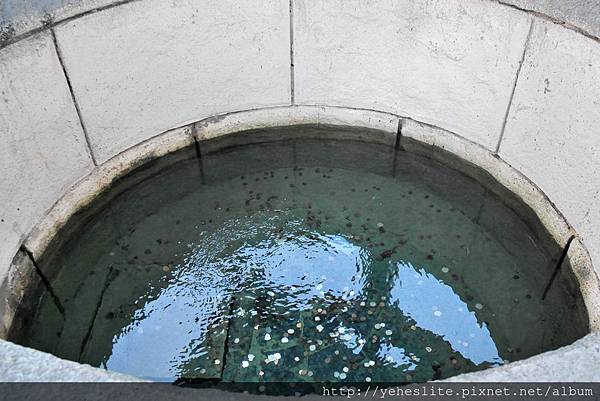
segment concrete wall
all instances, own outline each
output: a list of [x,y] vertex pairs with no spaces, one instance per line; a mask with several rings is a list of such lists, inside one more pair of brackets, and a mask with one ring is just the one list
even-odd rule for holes
[[161,0],[150,0],[143,2],[134,2],[76,19],[55,28],[57,39],[90,140],[92,151],[100,163],[156,133],[194,121],[199,117],[238,110],[287,104],[290,100],[288,3],[280,0],[206,1],[182,0],[174,3]]
[[[588,15],[553,2],[470,0],[268,0],[230,1],[180,0],[168,2],[159,0],[67,2],[55,0],[22,10],[15,1],[3,2],[3,35],[0,44],[0,243],[0,283],[9,275],[9,263],[23,242],[35,253],[41,250],[40,231],[57,210],[53,206],[69,188],[86,177],[118,171],[119,158],[142,143],[162,146],[160,141],[151,142],[160,133],[202,120],[204,126],[223,124],[223,114],[233,120],[245,110],[255,110],[261,117],[249,123],[260,126],[276,115],[281,124],[325,120],[351,125],[387,125],[396,118],[416,125],[405,133],[469,158],[477,148],[483,156],[472,159],[487,168],[535,208],[561,244],[575,233],[590,253],[596,269],[600,272],[600,132],[600,42],[592,21],[597,10],[590,4]],[[596,286],[596,276],[582,267],[582,275]],[[573,256],[583,261],[588,257],[582,245]],[[244,120],[231,126],[244,129]]]
[[91,171],[93,165],[78,116],[50,34],[44,32],[0,50],[0,176],[2,187],[0,194],[0,272],[3,276],[20,243],[31,228],[64,192],[74,182]]
[[500,148],[500,156],[526,175],[542,188],[583,237],[598,267],[600,267],[600,221],[593,221],[592,212],[597,215],[600,205],[598,201],[600,183],[600,44],[555,24],[544,21],[535,22],[508,116],[505,133]]

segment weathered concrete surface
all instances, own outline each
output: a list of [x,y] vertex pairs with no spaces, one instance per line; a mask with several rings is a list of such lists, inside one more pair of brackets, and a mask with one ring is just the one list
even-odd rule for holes
[[129,173],[142,164],[193,145],[192,127],[184,127],[171,130],[156,136],[133,147],[104,163],[63,195],[40,221],[23,243],[36,259],[40,259],[52,239],[76,212],[83,209],[94,201],[100,193],[106,191],[119,178]]
[[91,170],[92,164],[81,128],[50,34],[44,33],[5,48],[0,53],[0,181],[2,189],[0,193],[0,237],[2,241],[0,248],[0,283],[6,273],[6,269],[15,254],[21,239],[70,185]]
[[[398,117],[385,113],[371,111],[322,106],[290,106],[238,112],[203,120],[195,124],[196,128],[196,137],[200,140],[209,140],[229,134],[245,131],[277,127],[282,127],[298,125],[327,126],[343,126],[364,129],[361,135],[359,130],[352,138],[338,138],[342,139],[360,139],[356,135],[368,136],[370,141],[374,141],[392,146],[395,144],[399,121]],[[380,137],[374,138],[373,131],[377,131]]]
[[[459,157],[463,161],[473,164],[488,172],[493,178],[498,183],[515,194],[536,213],[538,218],[548,232],[560,246],[564,246],[572,233],[568,224],[548,199],[545,194],[528,179],[513,168],[503,160],[495,156],[492,152],[478,144],[459,137],[448,131],[408,119],[403,122],[402,136],[439,148]],[[459,169],[464,166],[464,162],[462,166],[455,166]],[[486,178],[480,177],[483,182]]]
[[[0,47],[3,42],[17,39],[31,31],[40,29],[53,23],[107,7],[117,6],[124,2],[141,0],[3,0],[0,4]],[[595,0],[499,0],[499,2],[524,10],[542,14],[554,20],[562,22],[595,37],[600,37],[600,4]]]
[[[597,1],[547,0],[347,1],[294,0],[295,98],[299,104],[328,104],[324,107],[256,110],[254,116],[227,112],[288,104],[290,100],[290,49],[288,0],[233,2],[136,0],[60,24],[55,28],[92,141],[101,162],[161,132],[217,114],[227,116],[207,129],[200,122],[198,135],[225,135],[239,127],[264,126],[263,118],[273,118],[277,124],[288,120],[360,126],[365,117],[374,118],[364,126],[380,125],[391,139],[397,115],[340,108],[337,115],[332,106],[374,109],[410,117],[441,126],[446,130],[406,120],[404,135],[444,148],[488,170],[504,185],[514,190],[533,207],[553,234],[563,242],[572,232],[545,197],[546,193],[583,237],[596,265],[600,267],[600,190],[597,128],[600,124],[599,43],[561,25],[537,20],[518,84],[498,160],[487,150],[495,148],[532,15],[498,3],[511,3],[584,28],[592,36],[599,30]],[[74,181],[88,173],[92,167],[83,136],[49,33],[44,33],[0,49],[0,168],[3,188],[0,194],[0,281],[25,234]],[[600,343],[596,335],[568,348],[570,354],[553,353],[536,357],[534,367],[529,360],[487,372],[521,380],[591,378],[579,369],[584,357],[597,365],[597,349],[590,343]],[[110,183],[110,177],[130,170],[132,161],[122,153],[100,167],[79,189],[62,199],[27,243],[34,253],[41,252],[53,232],[76,208],[92,199],[98,189]],[[109,0],[0,0],[0,19],[4,19],[6,6],[34,10],[14,26],[19,34],[114,2]],[[158,155],[191,143],[191,133],[182,128],[171,140],[145,141],[145,148],[134,148],[139,156]],[[591,277],[588,299],[597,299],[598,286],[588,271],[585,252],[577,241],[568,256],[584,260],[578,278]],[[18,354],[36,380],[47,380],[38,373],[56,361],[37,357]],[[0,357],[0,379],[11,375]],[[465,137],[469,141],[452,140],[451,130]],[[9,360],[10,370],[25,369]],[[502,159],[525,173],[518,175]]]
[[6,0],[0,1],[0,48],[5,43],[15,40],[31,31],[38,30],[55,22],[76,16],[83,13],[114,4],[116,0]]
[[127,148],[160,132],[218,113],[265,106],[288,104],[290,98],[289,47],[289,5],[287,0],[215,1],[182,0],[174,3],[160,0],[149,0],[142,2],[133,2],[74,20],[56,28],[57,37],[91,141],[93,150],[100,163]]
[[513,5],[522,9],[538,12],[546,15],[553,19],[565,22],[569,25],[575,26],[588,33],[600,39],[600,2],[597,0],[499,0],[503,3]]
[[570,245],[567,256],[572,271],[576,279],[580,284],[578,289],[581,291],[586,308],[588,312],[589,325],[592,332],[600,330],[600,293],[599,276],[593,264],[588,250],[579,238],[575,238]]
[[[547,197],[545,193],[525,176],[520,173],[503,160],[479,145],[464,139],[457,137],[452,133],[411,120],[404,120],[402,134],[403,138],[409,138],[444,150],[458,157],[463,161],[459,165],[454,167],[469,174],[468,167],[464,161],[485,170],[495,181],[492,188],[496,187],[498,183],[516,195],[534,211],[544,228],[560,246],[566,246],[568,240],[574,233],[563,216]],[[596,273],[588,252],[579,239],[575,239],[571,244],[568,256],[575,279],[582,294],[585,305],[588,311],[590,329],[594,331],[600,329],[600,282]],[[485,185],[488,178],[475,172],[474,176]],[[432,153],[432,157],[443,157],[437,153]],[[518,204],[513,208],[518,211]]]
[[20,346],[4,340],[0,340],[0,376],[3,382],[118,382],[140,382],[144,380],[125,375],[107,371],[78,363],[64,360],[43,352]]
[[321,0],[317,1],[295,0],[294,5],[294,29],[295,98],[298,104],[327,104],[387,111],[437,125],[458,133],[491,149],[497,144],[516,73],[530,25],[530,17],[523,13],[501,5],[479,0],[395,1]]
[[[582,236],[584,236],[589,251],[595,263],[596,269],[599,275],[600,273],[600,191],[598,191],[589,203],[588,208],[583,217],[583,219],[579,227],[579,230]],[[596,177],[596,182],[599,180]]]
[[600,189],[600,143],[598,135],[600,123],[600,47],[597,42],[555,24],[538,20],[535,24],[528,50],[519,78],[499,154],[509,163],[534,181],[552,200],[575,228],[582,231],[585,243],[589,246],[596,268],[600,270],[600,248],[594,240],[600,231],[600,219],[593,219],[588,210],[600,207],[593,199]]
[[451,382],[540,382],[544,381],[553,382],[593,382],[600,381],[600,340],[600,332],[595,332],[568,346],[523,360],[500,367],[479,372],[460,375],[447,380]]
[[0,339],[8,338],[9,331],[13,328],[14,317],[21,302],[29,289],[29,286],[36,286],[40,283],[40,279],[36,272],[33,264],[31,260],[25,252],[19,251],[13,260],[5,275],[7,278],[0,283]]
[[[9,227],[4,227],[4,223],[0,222],[0,235],[3,239],[3,243],[0,247],[0,286],[2,285],[2,281],[7,277],[11,261],[17,252],[22,235],[16,232]],[[2,217],[1,219],[7,220]],[[1,333],[0,338],[2,338]]]
[[[497,381],[504,382],[515,381],[519,382],[536,381],[570,381],[579,382],[600,380],[600,370],[596,367],[600,366],[600,331],[589,335],[571,345],[550,352],[504,366],[479,372],[462,375],[450,379],[447,381],[469,381],[490,382]],[[143,381],[136,378],[103,370],[57,358],[49,354],[16,345],[9,342],[0,340],[0,353],[3,357],[0,361],[0,376],[3,381],[49,381],[53,382],[84,381]]]

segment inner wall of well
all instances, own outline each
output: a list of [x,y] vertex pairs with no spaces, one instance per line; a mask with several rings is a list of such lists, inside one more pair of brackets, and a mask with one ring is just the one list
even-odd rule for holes
[[[391,175],[416,175],[430,185],[440,185],[439,190],[447,193],[450,188],[438,172],[449,172],[447,178],[452,179],[459,177],[467,185],[481,184],[484,189],[478,211],[473,216],[473,220],[486,216],[485,208],[503,207],[514,213],[514,219],[502,221],[481,219],[477,223],[484,225],[507,245],[517,248],[525,241],[534,241],[547,257],[546,262],[527,273],[540,282],[547,283],[554,272],[562,251],[543,227],[533,212],[513,194],[496,184],[490,176],[476,167],[462,162],[451,155],[407,140],[397,147],[387,144],[366,142],[364,132],[349,130],[341,133],[337,130],[311,127],[281,130],[266,130],[234,134],[218,139],[198,143],[197,147],[184,150],[147,164],[117,181],[111,190],[99,196],[95,203],[87,209],[79,212],[55,238],[38,263],[38,267],[51,285],[60,274],[60,254],[72,239],[83,234],[87,226],[101,213],[110,212],[111,202],[120,197],[126,197],[130,188],[143,185],[154,177],[168,178],[169,170],[179,163],[195,163],[198,169],[189,171],[201,180],[211,180],[210,176],[238,174],[249,166],[236,166],[236,150],[243,148],[259,148],[257,166],[276,167],[282,149],[291,149],[295,164],[299,155],[297,142],[317,141],[337,157],[327,157],[327,152],[317,156],[315,160],[304,160],[304,163],[324,166],[350,168],[360,162],[361,168]],[[558,271],[558,275],[551,287],[551,292],[569,299],[572,314],[557,322],[553,329],[563,334],[561,342],[543,345],[539,350],[520,355],[516,359],[522,358],[567,344],[582,336],[588,331],[586,314],[580,294],[567,262]],[[52,352],[45,344],[30,342],[35,324],[30,319],[38,313],[40,307],[50,296],[44,283],[33,281],[14,321],[11,338],[19,343]],[[339,153],[343,146],[340,137],[346,141],[363,144],[347,154]],[[459,201],[468,202],[474,200],[471,195],[453,193]],[[521,330],[526,335],[530,327],[513,327],[516,331]],[[79,356],[68,355],[58,355],[77,361]],[[46,307],[52,308],[55,302],[45,302]],[[373,148],[377,151],[377,158],[366,157],[374,155]],[[422,170],[415,170],[414,165],[420,166]],[[178,196],[172,192],[164,196]],[[304,154],[304,158],[316,156]],[[531,294],[537,298],[543,294]],[[519,222],[519,227],[515,227],[515,222]],[[62,295],[54,294],[60,299]]]

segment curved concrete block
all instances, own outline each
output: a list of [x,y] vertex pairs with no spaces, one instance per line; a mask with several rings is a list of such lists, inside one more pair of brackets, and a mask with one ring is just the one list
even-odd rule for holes
[[[598,137],[600,130],[600,46],[594,41],[558,25],[539,20],[535,23],[528,49],[518,81],[499,154],[512,165],[534,181],[552,200],[576,229],[580,230],[584,227],[587,235],[600,232],[599,219],[584,224],[584,219],[594,217],[587,212],[600,206],[594,198],[600,189],[600,144]],[[600,270],[600,256],[597,245],[592,234],[583,239],[592,251],[596,268]]]
[[[307,125],[322,126],[333,125],[365,129],[363,133],[354,135],[353,139],[362,136],[369,136],[370,141],[378,139],[383,143],[393,146],[395,144],[399,121],[398,117],[385,113],[371,111],[322,106],[293,106],[287,107],[260,109],[228,114],[206,119],[196,123],[196,135],[199,140],[209,140],[225,135],[243,131],[299,125]],[[374,138],[374,131],[381,132],[380,138]]]
[[552,19],[563,22],[571,26],[576,27],[590,35],[600,38],[600,3],[596,0],[501,0],[500,2],[512,5],[524,10],[528,10],[544,14]]
[[191,1],[166,2],[161,0],[150,0],[142,2],[133,2],[95,14],[90,14],[57,27],[56,34],[83,118],[97,159],[102,162],[129,147],[156,134],[214,114],[241,109],[288,104],[290,97],[289,48],[289,6],[287,0],[216,1]]
[[323,104],[383,110],[437,125],[458,133],[491,149],[496,147],[516,73],[530,25],[530,17],[509,8],[483,1],[461,0],[416,1],[294,0],[294,30],[295,97],[298,104]]
[[588,335],[572,344],[555,350],[520,361],[515,362],[499,367],[478,372],[464,374],[448,379],[448,382],[568,382],[593,382],[600,381],[600,371],[597,367],[600,363],[600,331]]
[[3,276],[4,267],[8,266],[17,249],[22,238],[72,183],[89,172],[93,167],[74,105],[50,35],[45,33],[11,45],[0,52],[0,168],[1,173],[0,210],[0,237],[2,244],[0,248],[0,281]]
[[[0,337],[5,336],[28,280],[38,280],[32,260],[41,256],[50,240],[72,215],[93,200],[100,191],[144,162],[194,144],[194,139],[210,139],[244,130],[287,125],[360,127],[345,134],[358,138],[380,132],[379,142],[410,147],[415,141],[441,148],[485,170],[494,178],[529,204],[559,245],[570,243],[569,260],[589,311],[592,332],[600,327],[599,279],[590,266],[590,256],[600,273],[600,138],[600,42],[596,23],[600,10],[592,0],[290,0],[269,0],[174,0],[41,0],[0,2],[0,56],[0,279]],[[479,380],[597,380],[599,334],[593,333],[571,346],[499,368],[457,378]],[[53,373],[74,369],[72,380],[127,380],[94,370],[0,341],[0,377],[5,380],[57,380],[63,377],[39,374],[43,370]],[[90,151],[94,152],[99,165],[94,168]],[[399,122],[404,123],[401,135],[397,135]],[[17,251],[22,241],[27,250]]]
[[41,29],[50,25],[57,21],[75,17],[84,13],[93,11],[112,6],[117,1],[113,0],[3,0],[0,3],[0,47],[7,43],[17,40],[33,31]]
[[[0,235],[4,243],[4,244],[0,249],[0,284],[6,278],[10,269],[11,261],[14,257],[17,251],[22,236],[11,229],[5,227],[0,229]],[[0,334],[0,338],[4,338],[1,333]]]
[[0,376],[4,382],[143,382],[144,380],[121,374],[61,359],[46,353],[17,345],[0,339],[0,353],[3,361],[0,365]]
[[[416,121],[406,119],[403,125],[402,136],[445,150],[467,162],[480,167],[486,171],[500,184],[515,194],[534,211],[548,232],[560,246],[564,246],[572,233],[568,224],[541,190],[525,176],[518,173],[507,163],[482,146],[439,128],[429,126]],[[484,183],[485,177],[479,177]],[[437,157],[434,153],[431,157]]]
[[596,270],[600,275],[600,191],[598,191],[590,202],[589,208],[583,217],[583,220],[579,228],[580,233],[584,238],[592,260],[595,261]]

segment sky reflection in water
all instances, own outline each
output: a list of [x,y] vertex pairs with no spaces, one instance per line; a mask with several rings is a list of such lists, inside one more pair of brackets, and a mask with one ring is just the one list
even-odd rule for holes
[[[292,318],[299,312],[341,301],[352,309],[369,300],[365,286],[374,276],[385,275],[393,280],[388,302],[399,319],[413,320],[417,327],[443,339],[456,351],[475,364],[502,362],[489,331],[449,285],[422,269],[417,269],[405,261],[376,262],[369,251],[342,235],[324,234],[303,229],[301,222],[288,222],[285,235],[274,236],[268,233],[276,226],[267,223],[258,231],[256,225],[236,222],[235,229],[227,224],[221,231],[212,235],[196,248],[187,265],[178,270],[169,284],[153,299],[149,299],[136,314],[132,323],[114,337],[112,353],[106,363],[107,368],[122,371],[131,370],[149,378],[161,378],[168,372],[174,375],[183,373],[178,368],[184,361],[210,353],[203,345],[216,324],[225,320],[259,315],[254,309],[245,310],[243,315],[228,316],[227,305],[241,292],[268,297],[268,303],[258,318],[266,322]],[[373,358],[380,360],[383,365],[407,372],[415,370],[419,360],[412,360],[401,343],[397,344],[388,338],[381,342]],[[358,356],[364,348],[364,336],[360,329],[342,324],[344,335],[336,339]],[[229,246],[238,239],[243,242],[232,252]],[[151,357],[143,350],[153,349]],[[201,316],[198,320],[188,318],[192,315]],[[318,329],[313,335],[320,338]],[[227,255],[218,255],[227,250]]]
[[[406,153],[394,164],[399,171],[389,176],[391,165],[379,169],[385,149],[346,145],[336,154],[352,164],[349,168],[299,167],[264,168],[290,155],[292,147],[297,157],[284,163],[317,157],[329,164],[336,147],[284,143],[242,152],[232,151],[215,156],[214,164],[228,168],[206,170],[226,177],[199,177],[197,160],[186,162],[131,189],[113,200],[109,215],[97,215],[55,261],[62,267],[52,287],[65,304],[65,318],[55,311],[52,299],[46,296],[29,330],[28,345],[66,358],[154,380],[169,381],[186,379],[246,382],[342,381],[393,382],[437,380],[519,359],[568,343],[582,334],[581,325],[573,324],[573,300],[556,291],[540,302],[537,274],[549,265],[550,257],[529,239],[530,233],[500,201],[496,203],[473,181],[430,165],[431,161],[407,161]],[[505,222],[512,230],[495,237],[481,222]],[[384,173],[367,172],[368,167]]]

